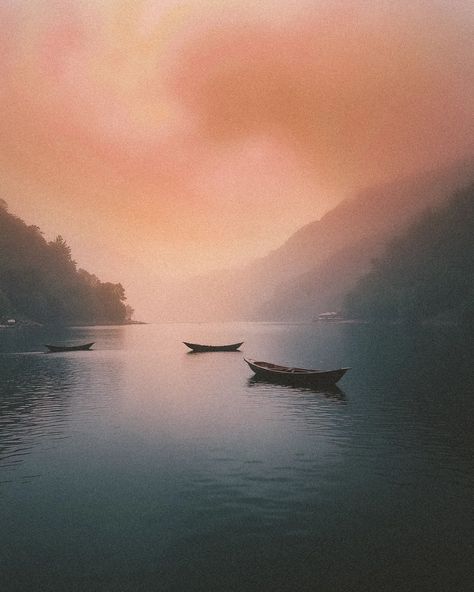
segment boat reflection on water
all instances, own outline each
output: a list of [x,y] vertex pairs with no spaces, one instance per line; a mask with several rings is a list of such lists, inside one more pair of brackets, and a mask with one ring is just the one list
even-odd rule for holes
[[239,350],[191,350],[184,353],[186,353],[186,355],[190,355],[204,354],[208,353],[213,352],[217,354],[221,353],[232,354],[238,354],[242,355],[242,352]]
[[279,382],[274,380],[270,381],[262,377],[254,376],[247,380],[247,386],[251,388],[260,387],[265,387],[266,391],[272,390],[273,391],[278,390],[279,393],[283,392],[290,393],[296,397],[298,393],[303,394],[315,394],[324,396],[325,398],[333,400],[345,405],[347,402],[345,393],[342,389],[335,385],[318,386],[310,385],[292,385],[285,382]]

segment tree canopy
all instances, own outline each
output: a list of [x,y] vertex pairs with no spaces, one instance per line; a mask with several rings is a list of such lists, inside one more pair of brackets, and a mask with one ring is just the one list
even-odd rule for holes
[[390,243],[381,258],[373,261],[371,271],[359,281],[357,286],[346,298],[346,312],[349,316],[370,319],[405,321],[420,321],[441,318],[474,324],[474,183],[451,197],[445,206],[425,212],[406,233]]
[[54,241],[47,242],[38,227],[33,225],[29,226],[18,217],[10,213],[4,200],[0,200],[0,319],[8,317],[29,319],[45,323],[81,323],[85,324],[104,323],[122,323],[129,317],[131,309],[125,305],[126,298],[124,289],[121,284],[102,282],[95,276],[82,269],[78,269],[76,263],[72,258],[71,249],[63,237],[59,235]]

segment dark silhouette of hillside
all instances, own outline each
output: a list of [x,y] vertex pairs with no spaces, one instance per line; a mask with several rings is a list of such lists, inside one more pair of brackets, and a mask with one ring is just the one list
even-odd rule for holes
[[62,237],[58,236],[54,241],[46,242],[38,226],[29,226],[21,219],[8,212],[5,201],[0,200],[0,321],[9,318],[33,320],[42,323],[83,324],[106,323],[123,323],[132,310],[125,305],[125,293],[121,284],[102,282],[95,276],[82,269],[78,269],[76,263],[72,258],[70,248]]
[[[420,213],[443,202],[456,189],[464,187],[474,176],[474,162],[468,160],[452,167],[418,175],[364,191],[353,199],[344,201],[320,220],[309,225],[300,231],[299,243],[305,247],[299,251],[305,253],[306,261],[312,257],[313,263],[307,271],[280,284],[274,296],[262,305],[257,312],[257,318],[266,319],[308,320],[323,311],[341,309],[346,295],[355,285],[358,279],[370,269],[371,260],[382,252],[385,245],[389,240],[405,230]],[[314,236],[311,244],[310,233]]]
[[160,305],[160,314],[167,320],[203,321],[212,320],[309,320],[322,311],[341,308],[346,294],[355,286],[358,279],[369,270],[371,259],[382,251],[386,242],[404,230],[425,209],[443,202],[452,191],[466,185],[474,176],[474,160],[460,162],[445,168],[423,173],[363,191],[354,197],[342,202],[319,220],[309,223],[294,234],[276,250],[238,270],[221,270],[183,282],[165,295]]
[[367,319],[416,322],[437,319],[463,322],[474,328],[474,183],[452,197],[447,204],[425,213],[402,235],[390,242],[381,257],[373,261],[371,271],[364,276],[346,298],[346,309],[349,316]]

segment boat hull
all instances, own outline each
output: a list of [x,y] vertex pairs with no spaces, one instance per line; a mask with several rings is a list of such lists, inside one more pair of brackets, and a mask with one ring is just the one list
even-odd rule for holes
[[226,352],[233,351],[237,351],[243,342],[227,345],[218,345],[220,346],[213,345],[209,345],[195,344],[186,342],[182,342],[190,349],[195,352],[217,352],[222,351]]
[[89,350],[95,342],[90,342],[92,343],[88,343],[76,346],[57,346],[53,345],[45,344],[45,347],[49,349],[49,353],[67,352],[74,351],[85,351]]
[[258,378],[268,381],[294,385],[309,386],[320,386],[335,385],[350,368],[342,368],[333,370],[325,371],[312,370],[300,368],[292,368],[260,362],[243,358]]

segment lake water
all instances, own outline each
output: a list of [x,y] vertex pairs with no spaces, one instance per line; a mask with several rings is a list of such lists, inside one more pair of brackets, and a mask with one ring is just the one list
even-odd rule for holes
[[[466,336],[448,328],[405,329],[316,323],[305,325],[277,324],[155,325],[37,330],[3,329],[0,334],[0,588],[2,592],[277,591],[365,592],[370,591],[462,592],[472,589],[474,449],[473,414],[474,375],[472,349]],[[221,343],[245,340],[242,352],[253,358],[318,368],[353,367],[340,382],[340,392],[315,392],[253,381],[241,353],[188,354],[182,340]],[[94,351],[45,355],[42,343],[66,341],[96,341]]]

